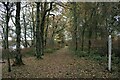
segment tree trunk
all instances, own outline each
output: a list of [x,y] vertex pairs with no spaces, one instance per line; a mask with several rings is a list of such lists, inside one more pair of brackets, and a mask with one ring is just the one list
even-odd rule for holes
[[6,46],[6,50],[8,50],[8,54],[7,52],[8,56],[7,60],[8,62],[8,72],[11,72],[10,60],[9,55],[9,51],[8,38],[8,31],[9,25],[8,27],[9,21],[9,17],[8,10],[7,10],[6,23],[7,24],[6,29],[6,35],[5,40]]
[[77,52],[78,47],[77,43],[78,45],[77,40],[77,14],[76,7],[77,5],[75,1],[73,4],[73,10],[74,22],[73,20],[74,24],[73,22],[74,26],[72,26],[76,28],[74,28],[74,32],[75,44],[75,49]]
[[46,48],[47,40],[48,29],[49,23],[49,16],[50,12],[49,10],[47,17],[47,24],[45,32],[45,40],[44,44],[45,42],[45,46]]
[[10,15],[9,14],[10,9],[8,8],[9,2],[7,2],[6,11],[7,9],[6,22],[6,26],[5,39],[5,50],[7,51],[7,55],[8,67],[8,72],[11,72],[10,60],[9,55],[9,50],[8,37],[9,24]]
[[20,11],[21,7],[20,2],[17,2],[16,5],[16,20],[15,18],[16,26],[16,32],[17,36],[16,43],[16,49],[15,62],[14,61],[13,66],[19,65],[23,65],[24,64],[22,60],[22,56],[20,48],[21,36],[21,32],[20,19]]
[[5,38],[4,40],[5,36],[5,25],[3,24],[2,28],[3,32],[2,39],[2,45],[3,49],[6,49],[5,44]]
[[90,53],[91,49],[91,43],[92,31],[90,27],[89,29],[89,33],[88,40],[89,38],[88,43],[88,53]]
[[34,44],[32,40],[34,40],[33,36],[32,38],[33,34],[33,30],[32,23],[30,22],[31,34],[31,38],[30,47],[33,47],[33,43]]
[[44,6],[44,8],[41,3],[41,10],[43,13],[41,15],[41,23],[40,27],[41,31],[41,54],[44,55],[44,30],[45,20],[47,12],[46,11],[47,3],[45,1]]
[[8,49],[9,48],[8,45],[9,47],[8,42],[8,35],[9,25],[8,27],[9,21],[9,11],[8,7],[6,7],[7,9],[6,22],[6,26],[5,39],[5,44],[6,42],[5,46],[6,44],[5,48]]
[[90,26],[88,28],[89,33],[88,36],[88,53],[90,53],[91,49],[91,43],[92,33],[93,29],[92,31],[92,26],[96,26],[95,25],[94,21],[95,23],[94,18],[96,12],[96,8],[93,8],[92,11],[90,19],[91,20],[93,24],[89,23],[90,24],[86,26]]
[[32,10],[32,22],[33,26],[32,24],[33,28],[33,39],[32,44],[35,48],[35,35],[36,37],[35,32],[35,26],[34,15],[33,11],[34,7],[33,5]]
[[27,48],[27,40],[26,33],[27,35],[26,31],[27,27],[25,18],[25,14],[23,13],[24,26],[24,33],[25,45],[24,47]]
[[97,23],[96,22],[95,33],[95,39],[97,42],[98,34],[97,36],[98,30],[97,31],[98,27]]
[[41,37],[41,42],[40,40],[41,44],[41,54],[44,55],[44,30],[45,20],[47,12],[49,12],[52,8],[52,1],[50,4],[50,8],[49,9],[45,9],[47,8],[47,3],[45,1],[44,5],[44,9],[42,5],[41,6],[41,11],[43,11],[42,15],[41,16],[41,23],[40,27],[41,31],[40,33]]
[[81,47],[82,52],[84,49],[84,40],[85,28],[83,28],[82,34],[82,38]]
[[36,16],[37,14],[36,19],[36,55],[38,59],[41,58],[41,45],[40,32],[40,25],[39,27],[40,23],[40,14],[39,16],[40,12],[39,8],[40,6],[40,2],[36,2],[37,6],[37,9]]

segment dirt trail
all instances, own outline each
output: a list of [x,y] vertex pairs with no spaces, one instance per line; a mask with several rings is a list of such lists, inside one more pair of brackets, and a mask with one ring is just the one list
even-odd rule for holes
[[7,70],[6,62],[4,65],[3,63],[3,74],[2,72],[3,77],[16,78],[47,78],[45,77],[52,78],[91,78],[95,77],[100,78],[109,78],[114,77],[117,75],[108,72],[108,70],[107,72],[103,66],[98,64],[97,62],[85,59],[86,58],[79,58],[70,53],[70,52],[66,46],[65,48],[63,48],[51,54],[45,54],[43,58],[43,60],[38,60],[34,58],[36,57],[23,58],[25,65],[23,66],[18,67],[14,67],[12,68],[12,72],[8,73]]

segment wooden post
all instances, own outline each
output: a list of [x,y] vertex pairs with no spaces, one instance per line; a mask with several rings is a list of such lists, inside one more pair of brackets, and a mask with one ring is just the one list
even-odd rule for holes
[[111,71],[111,59],[112,47],[112,42],[111,35],[109,35],[108,40],[108,70]]

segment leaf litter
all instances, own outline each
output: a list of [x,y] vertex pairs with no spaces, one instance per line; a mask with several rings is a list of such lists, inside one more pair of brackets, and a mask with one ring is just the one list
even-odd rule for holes
[[[100,65],[98,62],[84,58],[85,57],[79,58],[71,54],[71,53],[67,48],[63,48],[57,51],[52,54],[45,54],[43,58],[43,60],[38,60],[34,57],[25,57],[24,56],[23,61],[25,64],[24,66],[20,66],[12,67],[12,71],[11,72],[7,72],[7,63],[2,64],[2,77],[5,78],[118,78],[118,73],[119,72],[115,71],[111,73],[104,68],[107,66]],[[106,64],[108,63],[103,63]]]

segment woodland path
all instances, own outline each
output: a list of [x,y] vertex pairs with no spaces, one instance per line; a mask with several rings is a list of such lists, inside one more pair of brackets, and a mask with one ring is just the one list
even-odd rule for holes
[[7,70],[6,62],[4,65],[3,63],[3,74],[2,72],[3,77],[16,78],[108,78],[115,77],[115,74],[109,73],[106,69],[105,71],[105,67],[101,65],[94,61],[83,58],[79,58],[70,52],[68,48],[66,47],[64,48],[63,48],[53,53],[49,54],[45,54],[42,60],[38,60],[33,57],[23,58],[23,60],[25,64],[24,66],[16,67],[12,67],[12,72],[8,73]]

